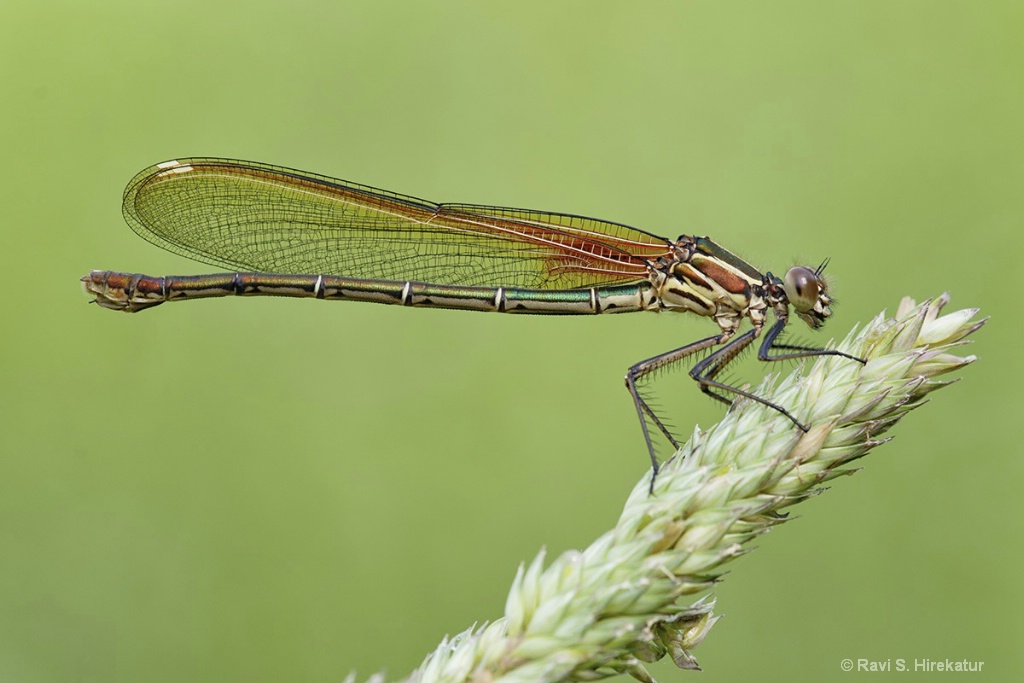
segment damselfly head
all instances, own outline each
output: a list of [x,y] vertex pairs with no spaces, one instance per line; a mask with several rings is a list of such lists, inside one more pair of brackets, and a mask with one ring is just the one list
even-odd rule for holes
[[830,305],[832,300],[827,291],[827,284],[822,274],[827,261],[815,270],[805,266],[796,266],[789,269],[784,278],[783,285],[788,299],[798,316],[811,327],[816,329],[822,326],[831,313]]

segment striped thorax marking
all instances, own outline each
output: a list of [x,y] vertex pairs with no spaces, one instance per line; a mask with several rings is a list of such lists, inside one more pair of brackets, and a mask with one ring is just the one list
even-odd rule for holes
[[652,268],[650,279],[660,306],[664,309],[690,312],[714,319],[723,331],[734,332],[744,317],[749,317],[758,330],[763,326],[767,304],[762,296],[764,277],[748,264],[707,238],[681,238],[677,245],[676,260],[665,259]]

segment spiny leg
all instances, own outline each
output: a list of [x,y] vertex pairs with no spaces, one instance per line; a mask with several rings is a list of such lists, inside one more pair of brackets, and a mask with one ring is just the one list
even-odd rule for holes
[[[674,449],[678,449],[680,444],[666,424],[660,419],[652,407],[641,397],[644,413],[648,416],[665,438],[670,442]],[[639,392],[639,387],[635,387],[638,394]]]
[[[810,430],[782,406],[742,389],[716,381],[714,377],[733,360],[755,339],[760,330],[754,329],[743,334],[699,362],[691,369],[690,376],[697,381],[704,393],[728,405],[732,403],[731,399],[711,389],[727,392],[747,398],[773,409],[790,419],[803,432]],[[785,324],[785,319],[781,319],[773,325],[772,332]]]
[[625,378],[625,384],[632,397],[637,412],[645,442],[648,448],[653,470],[650,487],[651,494],[659,468],[659,464],[651,438],[646,418],[647,416],[675,448],[679,449],[679,443],[639,393],[637,382],[654,371],[677,362],[689,356],[726,341],[731,333],[723,333],[705,338],[687,345],[640,362],[630,367]]
[[[773,409],[787,417],[805,433],[809,429],[782,406],[744,390],[714,380],[715,376],[745,348],[751,343],[758,333],[756,329],[745,333],[695,365],[690,374],[701,386],[703,392],[729,405],[731,401],[725,396],[712,390],[713,388],[746,397]],[[781,316],[772,326],[766,334],[759,349],[758,358],[763,361],[776,361],[826,355],[843,357],[863,363],[865,360],[845,353],[841,351],[776,343],[777,338],[787,324],[787,318]],[[793,352],[771,355],[772,349],[785,349]]]
[[[749,330],[697,363],[689,372],[691,378],[698,382],[702,392],[728,406],[732,404],[733,399],[711,390],[712,387],[729,391],[733,391],[735,388],[716,381],[713,379],[748,346],[757,335],[757,330]],[[743,391],[736,389],[737,394]]]
[[[771,329],[767,332],[758,352],[759,360],[769,362],[817,356],[829,355],[847,358],[865,364],[865,360],[861,358],[835,350],[778,343],[776,341],[786,322],[784,318],[775,322]],[[771,350],[782,349],[793,351],[793,353],[787,353],[771,355]]]
[[[640,394],[637,384],[643,377],[656,370],[680,361],[693,354],[719,344],[725,345],[697,363],[688,373],[700,385],[702,392],[728,405],[732,405],[733,400],[719,392],[726,392],[747,398],[773,409],[786,417],[805,433],[810,429],[783,407],[748,391],[715,380],[716,376],[746,348],[758,335],[761,330],[753,329],[729,341],[731,333],[724,333],[709,337],[638,363],[630,368],[626,376],[626,386],[632,396],[651,459],[653,472],[650,487],[651,493],[659,469],[659,465],[645,417],[649,417],[654,424],[676,449],[679,443]],[[864,363],[863,359],[839,351],[776,343],[776,339],[787,323],[787,318],[780,318],[770,328],[758,351],[758,358],[763,361],[774,361],[822,355],[831,355],[844,357]],[[771,355],[772,349],[786,349],[795,353]]]

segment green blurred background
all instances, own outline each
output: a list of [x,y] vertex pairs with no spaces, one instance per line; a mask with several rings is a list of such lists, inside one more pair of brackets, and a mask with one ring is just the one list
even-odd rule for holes
[[[841,658],[985,660],[979,680],[1010,680],[1022,674],[1022,424],[1019,283],[1024,207],[1024,11],[1018,2],[513,2],[31,2],[0,1],[0,255],[5,281],[0,361],[0,681],[336,681],[351,669],[404,675],[446,634],[498,616],[515,567],[546,545],[550,554],[584,546],[613,523],[628,490],[645,471],[645,451],[621,377],[628,364],[711,332],[708,320],[666,315],[545,319],[284,300],[216,300],[126,316],[88,306],[76,280],[92,268],[171,273],[211,271],[139,240],[121,221],[119,197],[126,181],[146,165],[187,154],[231,156],[298,167],[430,198],[561,210],[626,222],[660,234],[707,233],[764,268],[829,257],[840,308],[820,342],[910,295],[920,299],[951,290],[954,308],[976,306],[994,317],[971,348],[982,360],[896,429],[897,440],[864,460],[865,471],[794,511],[803,517],[760,540],[758,552],[737,562],[717,593],[723,619],[696,653],[708,680],[852,680],[838,668]],[[680,401],[672,418],[684,433],[723,414],[679,373],[665,379],[663,393]],[[667,682],[692,678],[664,663],[654,673]],[[765,370],[749,359],[738,375],[755,381]]]

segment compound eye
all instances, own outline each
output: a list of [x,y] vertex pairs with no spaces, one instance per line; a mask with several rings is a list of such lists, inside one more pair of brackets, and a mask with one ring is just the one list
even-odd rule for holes
[[822,282],[815,270],[802,266],[797,266],[788,270],[784,279],[784,288],[789,301],[798,312],[807,312],[813,310],[819,299],[823,286]]

